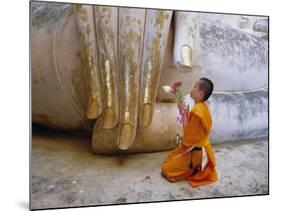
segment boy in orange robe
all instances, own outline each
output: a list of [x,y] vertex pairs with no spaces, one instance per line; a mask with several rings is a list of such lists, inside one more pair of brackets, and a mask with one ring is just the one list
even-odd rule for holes
[[[191,91],[190,95],[194,102],[195,103],[190,112],[189,112],[187,108],[184,114],[183,129],[184,127],[183,136],[183,144],[172,151],[169,154],[162,166],[162,175],[171,182],[182,180],[187,180],[192,187],[196,187],[216,182],[217,180],[217,175],[215,167],[216,163],[213,151],[208,137],[212,126],[212,119],[207,104],[204,102],[211,96],[213,89],[213,84],[208,78],[200,78],[195,84]],[[202,158],[203,154],[201,150],[205,150],[208,160],[206,165],[202,167]],[[184,109],[184,104],[178,104],[180,112]]]

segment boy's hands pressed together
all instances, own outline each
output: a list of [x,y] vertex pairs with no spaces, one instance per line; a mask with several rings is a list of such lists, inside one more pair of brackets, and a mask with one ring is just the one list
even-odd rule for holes
[[178,108],[181,115],[183,115],[183,124],[184,128],[187,122],[187,120],[189,109],[189,105],[186,106],[184,103],[177,103]]
[[183,104],[178,102],[177,105],[178,108],[180,113],[182,113],[182,111],[184,107],[183,108],[184,105]]
[[189,105],[187,108],[184,103],[177,103],[178,108],[180,113],[182,114],[183,112],[188,110],[189,109]]

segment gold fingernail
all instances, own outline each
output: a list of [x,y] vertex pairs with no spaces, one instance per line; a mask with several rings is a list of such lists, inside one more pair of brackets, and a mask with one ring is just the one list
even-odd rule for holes
[[86,114],[89,119],[93,119],[97,118],[100,114],[101,113],[101,109],[97,102],[95,100],[91,100],[88,105],[87,111]]
[[142,120],[143,126],[149,126],[151,124],[152,118],[152,112],[151,105],[147,104],[144,104],[143,107]]
[[192,49],[191,47],[187,45],[183,45],[181,48],[181,65],[189,67],[192,67]]
[[121,131],[119,135],[118,145],[119,149],[125,150],[129,148],[131,144],[133,129],[129,124],[126,123],[122,125]]
[[116,116],[112,108],[108,107],[109,108],[106,108],[104,112],[103,123],[103,128],[106,129],[110,129],[114,127],[116,122]]

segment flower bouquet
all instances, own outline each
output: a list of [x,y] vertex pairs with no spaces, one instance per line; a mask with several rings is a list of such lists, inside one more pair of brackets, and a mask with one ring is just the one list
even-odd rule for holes
[[176,99],[177,104],[179,109],[179,113],[177,116],[176,121],[178,125],[177,130],[176,139],[177,145],[181,146],[182,142],[183,124],[184,119],[184,115],[186,112],[187,111],[188,113],[189,106],[185,107],[184,104],[184,99],[182,94],[180,88],[182,84],[182,81],[178,80],[173,83],[172,86],[167,86],[169,85],[163,86],[163,88],[165,92],[173,94]]

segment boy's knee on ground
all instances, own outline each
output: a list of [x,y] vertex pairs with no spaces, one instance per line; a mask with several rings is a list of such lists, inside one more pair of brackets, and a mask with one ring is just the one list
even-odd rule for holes
[[167,177],[176,176],[178,175],[176,170],[175,166],[170,163],[171,162],[167,162],[163,164],[161,170],[162,168],[162,174]]
[[162,173],[165,174],[166,170],[166,165],[164,164],[166,163],[162,164],[161,169]]
[[167,165],[163,164],[161,168],[162,172],[161,173],[164,178],[170,182],[176,182],[173,180],[172,179],[168,173],[166,172],[168,172]]
[[168,173],[171,169],[169,166],[171,166],[167,164],[169,163],[164,163],[163,165],[162,163],[161,171],[162,169],[162,174],[165,176],[169,176]]

